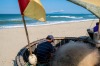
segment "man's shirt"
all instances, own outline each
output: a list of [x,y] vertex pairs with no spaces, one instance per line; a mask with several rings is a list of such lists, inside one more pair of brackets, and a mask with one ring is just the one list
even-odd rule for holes
[[94,32],[97,32],[98,30],[98,25],[96,25],[93,29]]
[[49,42],[44,42],[40,44],[39,44],[36,49],[36,53],[38,61],[41,62],[46,62],[50,59],[51,53],[55,52],[54,51],[54,48],[52,44]]

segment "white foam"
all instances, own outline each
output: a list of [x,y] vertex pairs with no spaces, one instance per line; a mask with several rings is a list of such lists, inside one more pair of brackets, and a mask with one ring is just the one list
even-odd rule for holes
[[[22,18],[12,18],[12,19],[0,20],[0,21],[4,22],[11,21],[15,21],[19,22],[22,21]],[[24,20],[30,20],[32,19],[27,19],[27,18]]]
[[[46,23],[42,24],[40,23],[39,25],[39,23],[34,25],[34,23],[28,24],[27,23],[27,27],[34,26],[41,26],[50,25],[57,24],[70,23],[81,22],[90,21],[94,21],[99,19],[88,19],[86,20],[78,20],[66,21],[56,21],[50,22],[52,21],[47,21]],[[20,25],[12,25],[4,26],[0,26],[0,29],[11,28],[17,28],[24,27],[23,24],[18,24]]]
[[49,16],[52,17],[56,18],[55,17],[57,18],[59,17],[66,18],[71,18],[75,19],[76,18],[77,19],[82,18],[84,17],[80,17],[70,16]]

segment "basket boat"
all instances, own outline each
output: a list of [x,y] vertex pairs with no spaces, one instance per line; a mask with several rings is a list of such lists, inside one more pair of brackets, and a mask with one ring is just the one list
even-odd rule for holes
[[[90,46],[95,47],[99,49],[93,41],[93,40],[90,39],[92,38],[85,36],[81,36],[83,37],[55,37],[54,40],[55,47],[59,48],[61,46],[67,43],[71,40],[72,41],[78,41],[86,43],[88,43]],[[32,66],[28,64],[29,50],[28,51],[29,48],[27,44],[26,46],[22,48],[19,52],[16,57],[16,62],[17,66]],[[45,38],[38,40],[31,43],[30,42],[31,48],[34,54],[34,51],[37,45],[40,43],[45,41]]]

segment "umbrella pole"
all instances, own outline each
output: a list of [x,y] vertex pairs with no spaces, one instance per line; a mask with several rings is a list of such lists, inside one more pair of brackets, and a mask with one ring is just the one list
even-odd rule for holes
[[32,55],[32,52],[30,44],[29,37],[27,29],[26,24],[24,17],[24,15],[22,15],[22,19],[23,21],[26,34],[28,44],[29,48],[30,55]]
[[99,19],[99,24],[98,29],[99,39],[100,41],[100,17]]

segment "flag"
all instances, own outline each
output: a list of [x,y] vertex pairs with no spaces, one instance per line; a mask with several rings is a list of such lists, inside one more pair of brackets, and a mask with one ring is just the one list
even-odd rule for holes
[[20,8],[21,14],[30,18],[35,19],[41,21],[45,21],[46,20],[46,16],[45,11],[40,1],[41,0],[18,0]]
[[28,4],[30,0],[18,0],[20,8],[21,14],[24,15],[23,13]]

